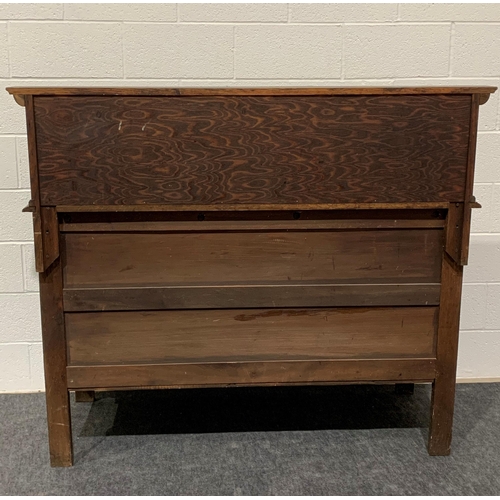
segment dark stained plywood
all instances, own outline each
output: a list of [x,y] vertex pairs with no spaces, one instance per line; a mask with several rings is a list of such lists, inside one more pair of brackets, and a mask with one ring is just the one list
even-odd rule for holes
[[146,364],[89,366],[71,366],[67,367],[68,383],[69,388],[137,388],[199,387],[222,386],[235,386],[305,384],[347,382],[351,383],[415,381],[431,381],[435,376],[435,358],[423,358],[421,359],[373,359],[253,362],[230,363],[156,364]]
[[307,283],[406,283],[410,282],[439,283],[443,242],[443,229],[424,229],[325,231],[261,231],[181,233],[62,233],[65,250],[64,287],[134,285],[187,285]]
[[347,307],[439,305],[440,284],[353,284],[335,285],[323,284],[291,285],[204,286],[192,286],[120,287],[72,288],[64,290],[64,311],[104,311],[231,308],[324,307]]
[[181,98],[84,96],[34,97],[41,201],[43,205],[218,204],[308,204],[463,201],[468,151],[471,95],[237,96],[185,96]]
[[433,357],[437,322],[437,307],[402,307],[398,308],[358,308],[202,310],[131,312],[66,313],[65,317],[68,342],[69,365],[88,365],[125,363],[212,362],[245,361],[405,357]]

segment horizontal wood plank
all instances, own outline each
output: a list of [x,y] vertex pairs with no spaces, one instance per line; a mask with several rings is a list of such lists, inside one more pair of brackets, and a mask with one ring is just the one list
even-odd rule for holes
[[412,219],[394,220],[374,219],[370,220],[362,219],[328,220],[321,220],[313,222],[296,220],[288,221],[277,220],[269,221],[206,221],[195,225],[190,221],[159,221],[75,223],[61,222],[59,231],[66,232],[131,232],[135,231],[148,232],[195,232],[254,231],[301,231],[305,230],[314,231],[358,229],[391,229],[414,228],[444,228],[444,219]]
[[179,364],[105,366],[75,366],[67,368],[68,385],[70,389],[97,389],[101,387],[123,388],[132,387],[147,387],[218,386],[239,385],[243,386],[269,384],[274,385],[342,382],[411,381],[432,381],[435,377],[435,359],[410,359],[374,360],[344,360],[294,361],[230,363]]
[[400,307],[396,308],[341,308],[263,309],[185,310],[159,311],[65,313],[69,365],[120,364],[136,363],[254,361],[288,359],[324,359],[410,357],[433,357],[438,307]]
[[9,93],[15,95],[52,95],[65,96],[69,95],[124,96],[180,96],[185,95],[192,96],[215,95],[418,95],[441,94],[475,94],[494,93],[497,87],[490,86],[457,86],[435,87],[425,86],[427,87],[301,87],[253,88],[190,88],[180,87],[176,88],[104,87],[11,87],[5,88]]
[[65,213],[100,212],[194,212],[229,212],[268,211],[292,211],[345,210],[405,210],[446,209],[450,206],[448,202],[398,202],[394,203],[321,203],[313,204],[295,203],[271,204],[267,203],[247,204],[243,205],[239,204],[179,204],[173,205],[169,204],[113,205],[96,204],[90,205],[68,205],[62,204],[56,206],[57,212]]
[[221,308],[327,307],[342,307],[439,305],[440,284],[356,285],[340,285],[314,284],[312,285],[295,285],[199,286],[139,287],[95,288],[72,288],[63,290],[65,312],[137,310],[200,309]]
[[307,230],[288,232],[264,231],[258,232],[146,233],[62,233],[65,251],[64,279],[65,287],[103,286],[110,287],[117,285],[165,285],[262,284],[285,284],[289,282],[358,283],[407,283],[412,282],[439,283],[443,242],[443,229],[423,229],[352,230],[324,232]]
[[41,201],[43,205],[134,204],[232,204],[349,203],[463,201],[469,136],[471,95],[433,95],[245,95],[184,96],[178,99],[155,97],[113,96],[34,97]]

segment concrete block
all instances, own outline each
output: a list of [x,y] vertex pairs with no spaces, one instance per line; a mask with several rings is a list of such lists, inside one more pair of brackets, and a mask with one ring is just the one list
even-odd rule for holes
[[487,285],[481,284],[464,284],[463,291],[461,308],[460,329],[463,330],[480,330],[484,329],[486,310]]
[[492,187],[491,215],[490,218],[490,231],[496,233],[500,233],[500,184],[494,184]]
[[500,331],[490,331],[486,332],[480,331],[474,332],[462,332],[460,336],[458,362],[457,378],[482,378],[499,377],[500,341]]
[[5,189],[14,189],[18,187],[17,161],[16,158],[16,139],[13,137],[0,137],[0,190]]
[[[2,118],[0,121],[0,134],[26,134],[26,117],[25,108],[18,105],[15,101],[13,97],[4,90],[0,91],[0,108],[2,111]],[[1,82],[3,88],[19,85],[26,85],[26,82],[21,82],[9,80],[4,80]]]
[[13,343],[18,342],[41,341],[41,331],[40,308],[39,296],[35,293],[21,293],[19,294],[0,294],[0,317],[2,321],[0,328],[0,343]]
[[0,3],[0,19],[5,20],[17,20],[21,19],[32,20],[39,20],[62,19],[63,15],[63,3],[54,4],[56,3]]
[[269,4],[261,3],[245,4],[227,3],[223,4],[209,3],[180,3],[178,5],[180,22],[259,22],[263,23],[270,22],[286,22],[288,18],[288,13],[287,4]]
[[[499,102],[499,89],[494,94],[490,96],[486,104],[480,106],[479,111],[479,116],[478,131],[493,131],[500,127],[497,126],[497,119],[500,115]],[[500,81],[490,81],[487,85],[495,86],[500,88]]]
[[456,24],[452,44],[452,49],[451,72],[452,76],[467,76],[476,77],[480,76],[489,77],[498,77],[500,74],[500,59],[498,55],[500,51],[500,25],[494,24],[474,23],[476,24]]
[[369,3],[324,3],[320,4],[310,3],[289,3],[290,13],[290,21],[296,23],[327,23],[380,22],[388,22],[396,20],[397,16],[397,4]]
[[11,64],[11,70],[14,77],[32,77],[73,78],[84,77],[88,78],[111,77],[121,78],[123,73],[121,25],[116,23],[41,23],[12,22],[10,26]]
[[26,244],[22,246],[23,273],[24,277],[24,291],[31,292],[38,292],[39,288],[39,276],[36,271],[34,249],[34,244]]
[[492,232],[492,221],[491,217],[492,211],[492,192],[493,184],[474,184],[474,194],[478,202],[481,204],[482,208],[472,210],[471,233],[485,233]]
[[224,25],[218,26],[211,25],[201,26],[195,25],[125,24],[124,32],[125,76],[129,78],[233,78],[233,27]]
[[0,374],[0,392],[8,392],[27,391],[31,389],[30,373],[29,348],[27,344],[0,344],[0,363],[1,367]]
[[476,155],[475,174],[475,182],[482,183],[500,182],[500,132],[495,132],[487,133],[483,132],[478,134]]
[[381,78],[436,77],[448,75],[450,31],[450,25],[385,25],[365,26],[359,25],[351,26],[347,25],[345,29],[344,52],[345,78]]
[[30,178],[29,161],[28,152],[27,137],[16,137],[17,153],[17,165],[19,184],[19,188],[30,189]]
[[9,61],[9,51],[8,36],[7,23],[1,21],[0,26],[0,78],[7,78],[10,76]]
[[307,79],[340,78],[341,72],[342,31],[341,26],[236,26],[235,31],[235,78],[252,79],[256,78],[271,79],[302,78]]
[[22,210],[28,203],[30,199],[30,195],[29,191],[0,191],[0,212],[2,221],[0,225],[0,241],[33,241],[32,228],[32,219],[31,214],[22,212]]
[[29,344],[30,377],[30,389],[36,392],[45,391],[44,371],[43,354],[42,344],[40,343]]
[[470,244],[470,249],[469,264],[464,269],[464,282],[469,283],[491,283],[500,282],[500,234],[482,234],[480,235],[471,235]]
[[428,21],[433,22],[448,21],[452,22],[491,21],[500,20],[500,4],[496,3],[431,3],[399,3],[399,21]]
[[176,3],[169,3],[88,3],[84,4],[70,3],[64,4],[64,19],[68,20],[89,21],[122,21],[145,22],[176,22],[177,18]]
[[21,246],[17,244],[0,244],[0,293],[19,292],[24,291],[22,262],[21,255]]
[[[486,314],[485,329],[490,330],[496,330],[500,329],[500,283],[496,284],[487,284],[487,309]],[[499,366],[500,364],[500,357],[499,359]]]

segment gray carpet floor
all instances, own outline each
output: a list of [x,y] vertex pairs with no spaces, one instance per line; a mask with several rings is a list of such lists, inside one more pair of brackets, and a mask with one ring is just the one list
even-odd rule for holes
[[429,416],[430,386],[417,385],[414,395],[395,395],[393,386],[356,386],[210,389],[100,393],[94,403],[72,403],[75,464],[72,468],[54,469],[49,467],[44,394],[0,395],[0,495],[390,495],[500,495],[500,384],[458,385],[452,453],[449,457],[429,457],[425,448]]

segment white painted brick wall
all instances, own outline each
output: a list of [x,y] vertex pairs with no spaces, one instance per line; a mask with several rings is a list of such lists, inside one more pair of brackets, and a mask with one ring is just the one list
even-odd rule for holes
[[349,25],[345,27],[344,50],[345,78],[393,78],[447,76],[449,71],[450,36],[451,26],[445,23],[441,24],[417,25],[390,25],[386,24],[375,25]]
[[[0,80],[3,86],[195,86],[315,86],[500,85],[500,4],[330,4],[0,4]],[[4,90],[0,94],[0,302],[0,391],[26,391],[43,389],[37,276],[34,270],[31,217],[20,212],[29,199],[29,173],[24,112]],[[484,208],[473,212],[470,265],[465,270],[459,362],[459,378],[500,378],[500,104],[498,91],[480,110],[475,193]]]

